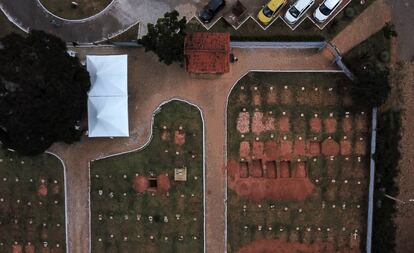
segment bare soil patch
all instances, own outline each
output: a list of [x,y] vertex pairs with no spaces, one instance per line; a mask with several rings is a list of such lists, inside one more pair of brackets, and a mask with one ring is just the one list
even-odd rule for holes
[[250,156],[250,142],[248,141],[242,141],[240,144],[239,152],[240,154],[240,158],[248,159]]
[[293,95],[291,90],[289,89],[283,89],[281,93],[281,104],[286,105],[291,105],[294,101]]
[[324,120],[325,133],[326,132],[331,134],[336,132],[337,124],[337,123],[336,119],[332,118],[328,118]]
[[259,178],[263,177],[263,169],[262,160],[253,160],[252,162],[252,166],[249,166],[250,171],[249,172],[250,175],[255,178]]
[[317,117],[314,117],[309,120],[309,122],[310,128],[312,132],[316,133],[320,133],[321,131],[321,119]]
[[306,167],[306,163],[304,162],[297,162],[295,168],[293,177],[294,176],[296,178],[306,178],[307,176]]
[[278,104],[278,100],[277,93],[274,89],[272,90],[270,90],[267,94],[267,104],[274,105]]
[[174,143],[177,145],[178,145],[182,146],[181,145],[185,144],[185,132],[181,130],[177,130],[179,131],[175,131]]
[[273,178],[271,179],[277,178],[277,168],[276,161],[266,161],[265,165],[266,171],[266,177],[269,178]]
[[149,181],[147,177],[141,176],[136,176],[133,181],[133,188],[136,192],[141,193],[145,192],[149,187]]
[[342,120],[342,128],[344,132],[348,134],[353,130],[352,128],[352,118],[350,117],[344,117]]
[[312,156],[316,156],[320,155],[321,149],[321,145],[319,141],[310,141],[309,146],[309,154]]
[[264,154],[264,142],[258,141],[254,141],[253,144],[253,154],[255,159],[262,159]]
[[340,149],[339,145],[335,140],[331,139],[325,139],[322,143],[322,154],[324,154],[326,156],[335,156],[339,154]]
[[256,91],[253,91],[252,98],[253,96],[253,105],[256,106],[260,106],[262,104],[262,100],[260,92]]
[[252,124],[252,132],[257,135],[258,135],[265,131],[265,127],[263,123],[263,112],[255,112],[253,113]]
[[352,143],[348,140],[341,140],[340,143],[340,151],[341,155],[342,155],[346,156],[351,155],[352,151]]
[[279,131],[284,132],[289,132],[290,130],[290,122],[289,117],[284,116],[280,118],[278,122],[279,124]]
[[306,154],[305,146],[306,148],[305,140],[303,139],[296,139],[294,145],[294,151],[293,155],[296,156],[305,156]]
[[288,140],[283,140],[281,141],[280,152],[280,157],[285,160],[291,160],[292,154],[292,141]]
[[264,151],[266,160],[278,160],[278,159],[280,155],[280,151],[277,142],[272,140],[268,140],[270,141],[266,141],[264,145]]
[[367,145],[365,140],[358,140],[355,142],[355,146],[354,150],[355,154],[360,155],[365,155],[367,152]]
[[248,133],[250,130],[250,116],[249,112],[240,112],[237,121],[237,129],[240,133],[245,134],[243,133]]
[[290,161],[281,161],[280,164],[280,178],[290,178]]

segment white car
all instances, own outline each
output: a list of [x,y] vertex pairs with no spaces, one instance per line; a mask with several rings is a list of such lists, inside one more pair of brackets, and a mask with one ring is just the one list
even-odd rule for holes
[[293,24],[297,22],[304,14],[314,3],[315,0],[297,0],[294,4],[290,6],[285,15],[285,19],[288,23]]
[[315,10],[314,15],[314,17],[317,21],[322,23],[322,22],[326,21],[328,17],[332,14],[337,7],[341,4],[342,0],[326,0]]

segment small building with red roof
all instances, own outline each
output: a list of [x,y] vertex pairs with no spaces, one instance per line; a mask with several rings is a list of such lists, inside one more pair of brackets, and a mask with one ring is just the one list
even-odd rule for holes
[[230,58],[230,33],[215,33],[201,32],[187,35],[184,42],[184,51],[186,71],[195,74],[221,74],[229,72],[230,68],[229,66]]

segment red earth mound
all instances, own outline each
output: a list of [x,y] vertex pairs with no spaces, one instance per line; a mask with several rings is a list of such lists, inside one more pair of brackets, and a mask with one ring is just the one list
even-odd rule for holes
[[262,160],[253,160],[252,164],[253,165],[249,167],[250,169],[249,174],[253,177],[257,178],[261,178],[263,175],[263,171]]
[[247,178],[249,175],[248,167],[248,163],[246,162],[240,162],[240,166],[239,167],[240,169],[239,174],[240,172],[240,177],[243,178]]
[[302,140],[296,139],[294,145],[294,155],[297,156],[304,156],[306,155],[305,144],[305,140],[301,139]]
[[319,156],[321,151],[321,145],[319,141],[310,141],[309,146],[309,154],[312,156]]
[[329,118],[324,120],[325,132],[330,133],[335,133],[336,131],[337,126],[337,122],[336,119],[332,118]]
[[352,150],[352,145],[350,141],[348,140],[342,140],[340,143],[340,151],[341,155],[347,156],[351,154]]
[[35,248],[33,244],[29,244],[31,245],[26,245],[25,248],[25,253],[34,253],[35,252]]
[[326,156],[335,156],[339,154],[340,149],[339,145],[335,140],[331,139],[325,139],[322,143],[322,154],[324,154]]
[[296,165],[294,173],[294,177],[297,178],[306,178],[307,175],[306,170],[306,163],[304,162],[297,162]]
[[258,92],[253,92],[253,105],[257,106],[261,105],[262,98],[261,97],[260,93]]
[[280,164],[280,178],[290,178],[290,161],[281,161]]
[[136,176],[133,181],[133,187],[136,192],[142,193],[146,191],[148,189],[149,185],[149,181],[147,177],[141,176]]
[[40,177],[39,182],[39,184],[37,192],[38,196],[44,197],[48,195],[47,179],[44,177]]
[[365,155],[367,152],[367,146],[365,141],[363,140],[358,140],[355,144],[355,154],[360,155]]
[[248,159],[250,156],[250,142],[248,141],[242,141],[240,144],[239,152],[240,154],[240,158]]
[[281,159],[289,160],[291,159],[292,153],[292,141],[284,140],[282,140],[280,144],[281,145],[280,150],[280,156],[283,158]]
[[269,178],[277,178],[277,171],[276,162],[274,161],[268,161],[265,163],[266,171],[266,177]]
[[168,191],[170,188],[171,187],[169,177],[163,174],[157,176],[157,190],[160,192],[168,192]]
[[342,127],[344,132],[346,133],[350,133],[352,130],[352,118],[348,117],[346,117],[342,119]]
[[229,160],[227,165],[228,173],[228,186],[240,196],[245,197],[253,201],[258,202],[265,200],[304,200],[315,192],[315,187],[313,183],[306,178],[294,178],[280,179],[258,178],[248,177],[250,178],[241,178],[239,174],[239,164],[233,160]]
[[185,132],[181,130],[177,131],[175,131],[174,143],[178,145],[183,145],[185,142]]
[[263,124],[263,113],[261,112],[255,112],[253,113],[252,124],[252,132],[258,135],[263,132],[265,131],[265,126]]
[[260,141],[254,141],[253,144],[253,154],[256,160],[257,159],[262,159],[264,152],[264,143]]
[[244,133],[248,133],[250,130],[249,123],[250,125],[250,116],[249,112],[240,112],[237,121],[237,127],[236,127],[239,132],[243,134]]
[[275,119],[274,117],[269,115],[265,115],[264,120],[264,126],[266,131],[271,131],[275,130]]
[[280,151],[279,150],[278,145],[276,141],[266,141],[264,145],[264,151],[266,160],[278,160]]
[[289,132],[290,128],[290,125],[289,118],[285,116],[284,116],[279,119],[279,131],[284,132]]
[[321,119],[319,118],[313,117],[315,118],[310,119],[309,124],[312,132],[319,133],[321,132]]
[[309,253],[330,252],[334,252],[334,248],[331,243],[317,242],[310,244],[301,243],[293,242],[287,242],[280,240],[260,239],[262,240],[257,240],[250,243],[244,246],[237,251],[237,253]]
[[23,250],[22,246],[18,244],[14,244],[13,246],[12,244],[12,253],[22,253],[23,251]]

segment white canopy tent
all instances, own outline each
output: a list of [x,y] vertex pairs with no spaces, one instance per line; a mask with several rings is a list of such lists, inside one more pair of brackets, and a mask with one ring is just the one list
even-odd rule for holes
[[91,89],[88,94],[88,119],[89,137],[129,137],[128,114],[127,79],[127,55],[88,55],[86,61],[88,71],[90,75],[91,83]]

